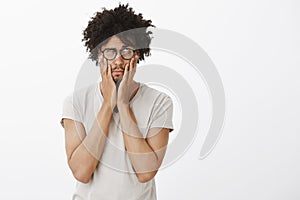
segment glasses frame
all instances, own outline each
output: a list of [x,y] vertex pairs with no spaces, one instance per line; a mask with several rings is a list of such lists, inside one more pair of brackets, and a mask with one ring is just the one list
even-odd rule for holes
[[[100,49],[100,51],[105,59],[109,60],[110,61],[114,60],[117,56],[118,54],[125,60],[129,60],[134,57],[134,56],[137,51],[137,50],[127,47],[120,49],[119,51],[115,48],[107,48],[102,51]],[[133,51],[132,57],[130,58],[124,58],[121,52],[125,50],[125,49],[129,49],[129,50]],[[104,52],[107,50],[114,50],[115,52],[115,56],[111,59],[106,58]]]

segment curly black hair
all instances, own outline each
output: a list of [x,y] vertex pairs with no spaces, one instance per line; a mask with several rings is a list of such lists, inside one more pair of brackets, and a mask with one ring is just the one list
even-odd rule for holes
[[126,5],[119,3],[119,6],[113,9],[109,10],[102,8],[104,10],[101,12],[96,12],[94,17],[92,17],[83,33],[84,37],[81,41],[85,41],[86,51],[90,51],[89,57],[92,61],[96,61],[96,65],[98,65],[98,49],[107,42],[110,37],[116,34],[125,44],[130,45],[136,48],[139,55],[139,60],[144,60],[144,56],[150,56],[150,50],[149,46],[152,38],[151,36],[152,32],[145,30],[149,27],[156,27],[152,23],[152,21],[143,19],[142,13],[136,14],[130,6],[129,8],[128,2]]

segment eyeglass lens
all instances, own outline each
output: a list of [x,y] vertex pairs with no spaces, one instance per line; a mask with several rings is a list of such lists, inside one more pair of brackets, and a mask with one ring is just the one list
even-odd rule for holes
[[[104,57],[109,60],[114,60],[117,55],[117,50],[113,48],[109,48],[111,49],[105,49],[103,52]],[[120,50],[120,55],[121,55],[123,59],[127,59],[127,60],[132,58],[134,54],[134,50],[133,50],[129,48],[125,48]]]

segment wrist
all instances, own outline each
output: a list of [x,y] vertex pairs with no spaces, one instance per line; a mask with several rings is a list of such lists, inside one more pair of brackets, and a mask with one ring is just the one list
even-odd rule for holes
[[104,100],[102,104],[102,108],[106,110],[109,110],[107,109],[112,110],[113,110],[113,108],[112,104],[108,101]]
[[130,109],[129,108],[129,104],[125,102],[118,102],[117,105],[119,111],[122,111]]

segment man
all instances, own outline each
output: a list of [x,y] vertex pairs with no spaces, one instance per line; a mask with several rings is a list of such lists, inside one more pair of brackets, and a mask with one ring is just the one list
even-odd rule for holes
[[163,160],[168,142],[169,134],[173,129],[172,119],[173,105],[169,96],[133,79],[135,74],[138,61],[150,55],[149,45],[151,40],[150,36],[151,32],[147,32],[146,28],[152,26],[151,20],[144,20],[141,14],[137,15],[128,5],[120,5],[116,8],[111,10],[105,9],[101,12],[97,12],[96,16],[92,18],[84,32],[84,40],[92,60],[97,60],[96,65],[100,65],[102,81],[75,91],[64,100],[63,111],[61,123],[65,130],[65,142],[68,164],[77,182],[76,189],[72,199],[97,200],[101,199],[106,200],[156,200],[155,176]]

